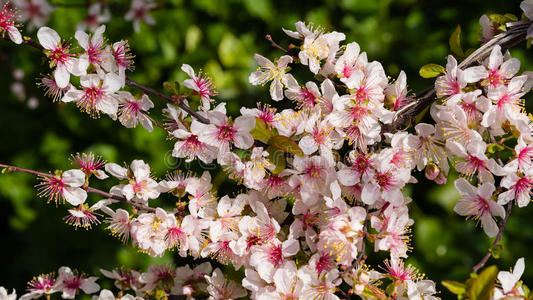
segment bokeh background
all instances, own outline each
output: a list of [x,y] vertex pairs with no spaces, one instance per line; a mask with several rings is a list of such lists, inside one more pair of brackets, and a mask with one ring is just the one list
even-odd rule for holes
[[[107,25],[106,35],[110,41],[129,40],[137,67],[130,77],[144,84],[159,89],[165,80],[185,80],[185,74],[179,70],[182,63],[187,63],[211,75],[219,92],[219,99],[227,102],[229,114],[237,116],[240,106],[255,107],[258,101],[272,104],[266,88],[250,87],[247,75],[257,67],[252,57],[255,52],[271,58],[283,55],[263,38],[268,33],[284,48],[291,42],[280,28],[293,29],[295,21],[304,20],[325,28],[346,33],[347,42],[357,41],[371,60],[381,60],[388,75],[396,77],[400,70],[405,70],[411,91],[418,91],[432,84],[431,79],[421,79],[417,70],[426,63],[444,64],[449,51],[448,38],[459,23],[462,27],[463,49],[478,46],[480,29],[478,19],[484,13],[514,13],[520,16],[519,1],[484,0],[440,1],[418,0],[363,0],[289,1],[265,0],[173,0],[159,1],[160,9],[152,12],[157,24],[153,26],[142,25],[140,32],[134,33],[131,22],[125,21],[123,16],[129,7],[129,1],[110,1],[113,18]],[[76,106],[56,103],[42,96],[42,91],[36,85],[36,77],[49,71],[38,50],[0,41],[0,143],[0,162],[43,171],[70,168],[69,157],[73,153],[91,151],[119,164],[139,158],[151,163],[155,175],[163,177],[168,169],[198,169],[196,165],[173,159],[170,154],[173,145],[157,127],[151,134],[141,128],[127,129],[107,118],[93,119],[77,110]],[[122,265],[144,269],[152,262],[173,262],[172,253],[160,259],[152,259],[130,247],[125,247],[100,226],[88,231],[74,229],[62,221],[67,209],[50,204],[37,197],[34,187],[36,180],[27,174],[0,175],[0,227],[3,233],[0,237],[0,285],[17,289],[19,296],[32,276],[57,270],[58,266],[67,265],[99,276],[99,269]],[[438,282],[444,299],[451,297],[440,285],[441,279],[464,281],[472,268],[486,252],[491,241],[473,221],[466,221],[452,212],[458,196],[452,184],[453,174],[446,185],[438,186],[418,176],[421,184],[408,189],[414,201],[410,206],[411,216],[414,220],[411,257],[407,261],[418,267],[430,278]],[[503,238],[504,248],[501,259],[488,261],[508,270],[519,257],[526,256],[526,266],[532,266],[533,224],[533,204],[523,209],[514,209]],[[61,1],[53,13],[49,25],[63,37],[73,36],[76,25],[86,17],[85,1]],[[533,70],[533,56],[523,43],[511,50],[512,55],[520,59],[524,68]],[[25,73],[23,81],[26,96],[21,101],[11,91],[14,80],[12,74],[18,68]],[[221,195],[232,190],[231,183],[216,168],[212,172]],[[164,103],[159,99],[153,98],[157,108],[151,113],[156,119]],[[533,268],[526,268],[525,283],[533,283]],[[369,263],[380,261],[383,255],[371,255]],[[90,195],[90,202],[98,201],[98,197]],[[24,34],[35,37],[35,31]]]

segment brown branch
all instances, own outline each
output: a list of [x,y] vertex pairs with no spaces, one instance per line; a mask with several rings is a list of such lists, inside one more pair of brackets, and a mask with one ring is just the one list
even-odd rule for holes
[[[140,204],[135,203],[128,200],[122,196],[116,195],[97,189],[91,187],[87,187],[83,186],[82,188],[86,190],[88,193],[92,193],[100,195],[105,197],[111,199],[117,200],[128,204],[133,206],[138,209],[146,211],[155,212],[155,208],[150,207]],[[6,168],[8,172],[17,171],[31,174],[35,176],[42,177],[52,177],[53,175],[49,173],[45,173],[29,169],[22,168],[14,166],[3,164],[0,163],[0,168]]]
[[148,94],[150,94],[165,100],[178,106],[195,118],[200,122],[206,124],[210,123],[209,119],[204,117],[197,112],[193,110],[187,105],[185,103],[158,91],[149,87],[143,85],[133,80],[126,76],[126,85],[137,88]]
[[509,217],[510,216],[512,211],[513,202],[508,203],[506,209],[506,214],[504,218],[500,223],[499,225],[499,229],[497,235],[495,239],[491,245],[488,252],[485,255],[478,264],[475,265],[472,270],[473,273],[477,273],[479,269],[483,267],[491,256],[491,250],[495,245],[499,243],[502,238],[503,232]]
[[[22,43],[23,45],[27,45],[37,49],[41,51],[44,50],[44,47],[39,44],[32,39],[24,36],[23,39]],[[1,38],[3,39],[11,42],[10,38],[7,36],[2,36]]]
[[[495,36],[490,40],[467,57],[457,66],[462,69],[463,69],[476,64],[481,64],[485,58],[489,56],[492,50],[496,45],[500,45],[503,52],[526,39],[527,30],[532,22],[530,21],[519,21],[517,22],[507,23],[507,31],[506,31]],[[416,94],[416,99],[412,102],[396,112],[395,116],[391,124],[388,124],[382,127],[382,133],[392,132],[399,129],[403,126],[412,123],[416,116],[433,103],[436,99],[436,94],[433,85]]]

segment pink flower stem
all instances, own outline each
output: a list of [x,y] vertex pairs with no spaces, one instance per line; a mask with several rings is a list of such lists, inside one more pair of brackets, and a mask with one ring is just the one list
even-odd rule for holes
[[489,248],[489,250],[481,260],[480,262],[473,267],[472,271],[473,273],[477,273],[479,269],[483,267],[491,256],[491,249],[497,244],[498,244],[501,239],[508,219],[511,214],[512,210],[513,203],[515,201],[508,203],[506,209],[506,214],[504,218],[500,223],[499,225],[499,229],[497,235],[495,239]]
[[272,38],[270,34],[267,34],[265,37],[266,40],[270,42],[272,46],[278,49],[287,54],[288,52],[288,50],[287,50],[276,43]]
[[[138,209],[151,212],[155,212],[155,208],[150,207],[132,202],[126,199],[125,197],[108,193],[101,190],[86,186],[82,186],[88,193],[92,193],[100,195],[106,198],[117,200],[128,204]],[[49,173],[45,173],[29,169],[22,168],[14,166],[3,164],[0,163],[0,168],[5,168],[5,172],[4,170],[3,173],[7,173],[15,171],[27,173],[31,174],[35,176],[44,177],[49,177],[54,176]]]

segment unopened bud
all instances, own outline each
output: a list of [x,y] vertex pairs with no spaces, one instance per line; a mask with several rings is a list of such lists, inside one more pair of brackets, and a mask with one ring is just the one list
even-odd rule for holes
[[445,184],[447,181],[447,179],[444,173],[442,172],[440,172],[437,177],[434,181],[438,184]]
[[425,169],[425,175],[427,179],[431,180],[435,180],[439,175],[441,173],[439,168],[438,167],[438,166],[433,163],[429,162]]

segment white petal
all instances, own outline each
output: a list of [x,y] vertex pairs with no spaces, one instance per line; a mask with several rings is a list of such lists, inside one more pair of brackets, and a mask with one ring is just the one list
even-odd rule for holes
[[81,47],[86,50],[89,48],[89,35],[86,33],[82,31],[78,30],[75,34],[75,37]]
[[61,38],[59,36],[56,31],[48,27],[42,27],[38,30],[37,35],[38,39],[40,43],[45,49],[52,50],[56,48],[60,43],[61,42]]
[[113,93],[119,90],[122,86],[122,81],[119,75],[112,73],[107,73],[105,76],[103,85],[105,86],[108,92]]
[[115,163],[107,163],[105,166],[105,171],[115,177],[119,179],[126,179],[127,177],[127,169],[122,167]]
[[74,187],[68,187],[63,189],[63,195],[66,201],[72,205],[75,206],[79,205],[85,202],[87,195],[86,191],[80,188]]
[[82,170],[74,169],[63,172],[61,177],[63,182],[68,185],[74,187],[78,187],[82,186],[85,182],[85,175]]
[[21,44],[23,40],[21,34],[17,28],[13,26],[9,26],[7,29],[10,39],[16,44]]
[[65,88],[69,84],[70,78],[70,74],[65,65],[57,65],[56,68],[54,72],[54,76],[56,83],[59,88]]

